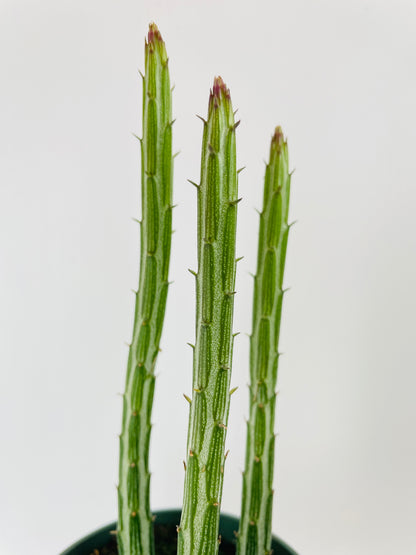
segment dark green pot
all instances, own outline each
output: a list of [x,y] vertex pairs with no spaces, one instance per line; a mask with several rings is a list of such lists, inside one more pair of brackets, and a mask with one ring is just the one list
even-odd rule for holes
[[[110,533],[116,529],[116,523],[112,523],[94,532],[77,542],[60,555],[92,555],[94,549],[101,550],[114,536]],[[176,541],[176,525],[179,523],[181,514],[180,510],[167,510],[163,511],[155,511],[156,518],[155,523],[165,525],[167,529],[171,528],[172,531],[170,544]],[[235,544],[235,536],[234,532],[238,530],[238,519],[228,515],[221,515],[220,522],[220,532],[222,539],[222,544]],[[297,555],[292,549],[283,542],[277,538],[273,537],[272,545],[273,555]],[[159,552],[156,546],[156,554]],[[156,542],[159,540],[156,536]],[[169,538],[166,542],[169,543]]]

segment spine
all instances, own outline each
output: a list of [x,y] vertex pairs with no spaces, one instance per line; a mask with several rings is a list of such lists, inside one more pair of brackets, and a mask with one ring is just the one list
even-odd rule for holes
[[172,225],[172,172],[173,168],[172,147],[171,94],[167,54],[161,35],[155,24],[151,24],[145,46],[145,74],[143,78],[143,135],[141,141],[141,202],[142,208],[140,269],[139,286],[136,294],[133,335],[129,351],[125,392],[123,399],[122,431],[120,437],[120,453],[118,499],[119,510],[117,538],[119,555],[150,555],[154,553],[153,520],[150,505],[149,445],[151,432],[151,418],[155,380],[154,371],[163,325],[168,288],[168,275],[171,245]]
[[230,397],[230,385],[233,338],[232,330],[236,265],[235,250],[238,194],[236,163],[235,124],[229,91],[220,77],[215,79],[210,96],[207,120],[204,125],[201,161],[201,181],[198,189],[198,270],[196,274],[196,337],[193,362],[193,388],[190,412],[185,473],[184,499],[180,525],[178,529],[178,555],[215,555],[218,551],[218,539],[219,519],[225,457],[225,443]]
[[274,454],[275,446],[275,413],[276,387],[279,355],[278,351],[283,295],[283,280],[287,243],[289,230],[288,217],[290,186],[290,175],[288,169],[288,149],[281,128],[277,126],[271,142],[269,163],[267,164],[264,185],[263,207],[260,217],[257,268],[254,284],[252,335],[250,341],[250,402],[249,419],[247,425],[247,438],[245,468],[243,475],[243,487],[242,506],[237,548],[238,555],[271,554],[271,527],[272,521]]

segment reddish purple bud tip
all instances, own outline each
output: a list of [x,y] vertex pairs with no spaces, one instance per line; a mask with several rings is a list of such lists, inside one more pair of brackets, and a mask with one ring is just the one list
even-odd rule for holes
[[166,66],[168,61],[165,45],[160,32],[156,24],[154,23],[150,23],[147,38],[145,41],[145,48],[146,56],[156,54],[164,66]]
[[226,86],[223,80],[220,76],[214,78],[214,83],[212,91],[212,94],[218,98],[220,98],[221,91],[225,95],[229,96],[229,91]]
[[286,146],[286,141],[284,137],[283,132],[280,126],[277,126],[275,129],[274,135],[273,135],[271,143],[272,147],[277,148],[279,151],[282,147]]
[[223,80],[220,76],[214,78],[214,82],[212,90],[210,92],[210,102],[214,102],[216,105],[223,99],[230,99],[230,92]]
[[154,23],[150,23],[149,25],[148,38],[148,43],[153,45],[156,41],[164,43],[163,42],[163,40],[159,30],[156,24]]
[[272,142],[279,144],[277,145],[282,145],[284,141],[284,138],[282,130],[280,126],[277,126],[275,129],[274,136],[273,134]]
[[271,142],[270,155],[270,160],[275,155],[283,154],[287,157],[287,142],[283,134],[283,132],[280,126],[276,126]]

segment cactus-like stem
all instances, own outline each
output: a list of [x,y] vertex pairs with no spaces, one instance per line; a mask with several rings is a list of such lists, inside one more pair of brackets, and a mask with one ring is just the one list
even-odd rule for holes
[[122,432],[120,436],[120,458],[118,496],[119,510],[117,540],[120,555],[151,555],[154,551],[153,525],[149,499],[150,477],[148,458],[151,429],[151,417],[155,380],[154,369],[162,331],[167,296],[172,227],[172,143],[171,92],[167,56],[164,43],[155,24],[150,24],[148,38],[145,44],[145,74],[143,78],[143,136],[141,140],[141,173],[142,195],[141,247],[139,287],[136,296],[133,336],[129,352],[123,408]]
[[236,161],[235,131],[236,127],[229,91],[219,76],[215,81],[210,96],[207,120],[204,124],[201,163],[201,181],[198,187],[198,270],[196,274],[196,341],[194,351],[193,391],[190,411],[183,507],[180,525],[178,529],[178,555],[215,555],[218,551],[218,539],[219,519],[225,457],[225,443],[230,397],[230,383],[233,339],[232,329],[236,264],[235,257],[235,242],[238,199]]
[[279,354],[278,350],[283,294],[282,287],[289,227],[288,216],[290,185],[290,175],[288,169],[288,148],[280,127],[277,127],[271,142],[270,159],[267,165],[264,183],[263,207],[260,217],[257,268],[254,285],[253,324],[250,346],[250,409],[247,427],[247,439],[245,469],[243,476],[243,492],[241,517],[238,538],[238,555],[262,555],[271,553],[271,534],[273,491],[272,487],[273,479],[275,438],[274,434],[276,387]]

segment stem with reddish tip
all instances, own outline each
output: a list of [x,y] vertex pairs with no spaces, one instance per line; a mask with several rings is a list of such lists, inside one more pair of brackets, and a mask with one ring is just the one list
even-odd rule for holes
[[201,181],[198,189],[198,270],[196,274],[196,339],[194,351],[193,391],[190,410],[183,507],[180,525],[178,529],[178,555],[215,555],[218,551],[218,539],[219,519],[225,457],[225,442],[229,408],[233,336],[232,331],[236,263],[235,258],[235,246],[237,211],[237,175],[236,166],[235,123],[229,92],[221,78],[216,78],[210,96],[207,120],[204,124],[201,165]]
[[150,477],[148,457],[151,428],[151,417],[155,379],[154,370],[163,324],[167,296],[172,227],[172,148],[171,93],[167,55],[163,40],[155,24],[151,24],[145,47],[145,74],[143,78],[143,136],[141,142],[141,176],[142,198],[141,245],[139,286],[136,296],[133,336],[129,352],[125,393],[123,399],[123,411],[122,430],[120,437],[120,455],[118,497],[119,511],[117,537],[119,555],[151,555],[154,551],[153,525],[149,499]]
[[290,185],[290,175],[288,169],[288,149],[279,126],[271,140],[270,159],[267,165],[264,186],[263,209],[260,216],[257,269],[254,285],[253,318],[253,327],[250,344],[250,413],[247,425],[247,439],[245,469],[243,475],[243,488],[242,507],[237,549],[238,555],[267,554],[271,553],[271,533],[273,494],[272,484],[273,480],[275,439],[274,435],[276,387],[279,354],[278,347],[283,295],[282,287],[289,227],[288,216]]

